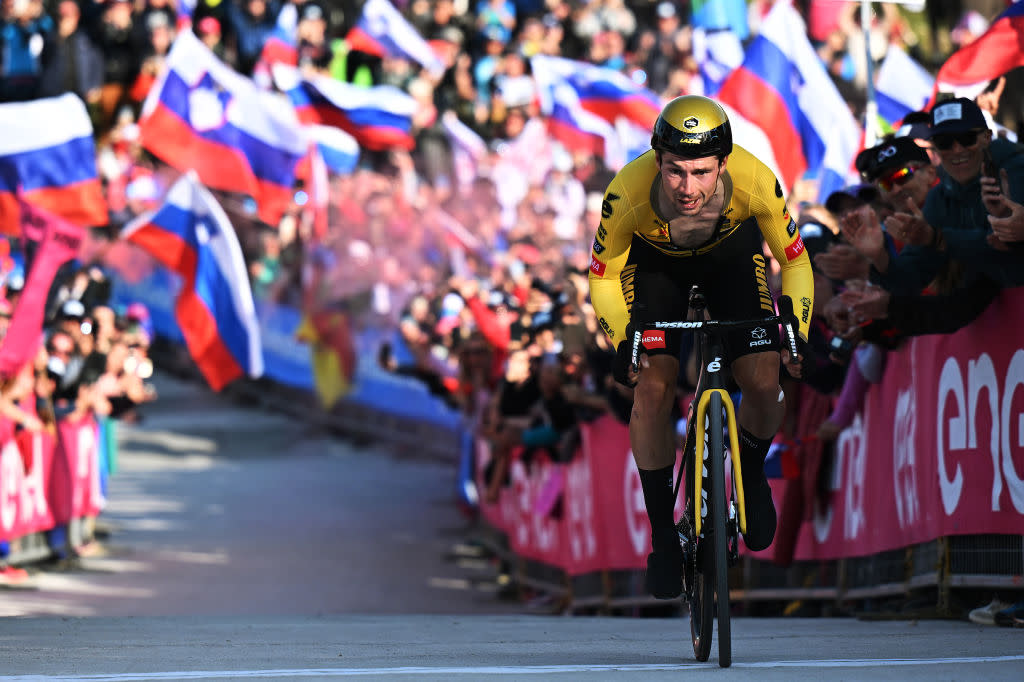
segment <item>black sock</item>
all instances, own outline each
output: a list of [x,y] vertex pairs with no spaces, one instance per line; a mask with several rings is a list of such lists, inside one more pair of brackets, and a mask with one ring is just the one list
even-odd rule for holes
[[760,439],[750,433],[745,429],[741,427],[740,432],[740,438],[741,460],[743,467],[743,473],[747,474],[755,464],[758,477],[763,474],[764,462],[774,439]]
[[653,470],[639,469],[639,473],[646,506],[652,530],[652,544],[655,549],[669,547],[674,543],[678,546],[678,535],[674,524],[673,469],[672,465],[661,469]]

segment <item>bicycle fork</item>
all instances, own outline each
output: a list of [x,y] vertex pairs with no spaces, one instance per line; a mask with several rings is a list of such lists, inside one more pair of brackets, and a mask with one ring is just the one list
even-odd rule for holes
[[[740,466],[738,434],[733,402],[725,389],[715,388],[706,390],[702,393],[697,407],[695,462],[701,462],[701,467],[694,467],[694,490],[702,489],[701,498],[706,498],[702,479],[707,476],[707,453],[705,437],[707,406],[713,393],[720,394],[722,404],[725,408],[729,438],[729,445],[738,510],[737,514],[740,532],[746,533],[745,504],[742,485],[742,475]],[[700,514],[695,512],[694,525],[695,534],[699,536],[701,532],[702,518],[706,513],[706,500],[702,499]]]

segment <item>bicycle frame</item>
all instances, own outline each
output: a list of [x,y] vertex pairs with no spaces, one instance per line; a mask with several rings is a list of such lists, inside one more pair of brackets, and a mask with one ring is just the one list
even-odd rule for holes
[[[708,403],[712,393],[719,393],[726,412],[731,464],[733,468],[733,485],[736,493],[738,522],[741,533],[746,533],[745,501],[742,484],[742,474],[739,454],[738,433],[734,403],[724,387],[725,383],[721,372],[726,354],[720,337],[723,333],[740,328],[766,324],[783,324],[788,348],[794,357],[797,353],[792,302],[786,295],[778,298],[778,314],[750,320],[729,321],[711,320],[653,322],[646,326],[661,329],[690,329],[700,334],[702,344],[700,350],[703,365],[701,375],[698,379],[697,406],[691,418],[696,422],[695,463],[703,460],[705,426]],[[632,367],[635,372],[638,367],[640,341],[643,333],[639,330],[634,333],[632,344]],[[694,499],[694,531],[699,537],[701,528],[698,500]],[[694,466],[695,498],[703,477],[701,468]],[[701,296],[698,287],[693,287],[690,297]]]

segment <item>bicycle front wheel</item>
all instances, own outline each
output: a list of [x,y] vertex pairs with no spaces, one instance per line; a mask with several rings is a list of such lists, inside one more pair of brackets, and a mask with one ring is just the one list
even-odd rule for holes
[[[714,614],[714,567],[710,529],[704,524],[704,538],[694,537],[694,518],[688,518],[686,584],[692,644],[696,660],[706,662],[710,655],[713,636]],[[707,469],[703,461],[696,461],[694,448],[696,436],[692,414],[687,439],[687,461],[688,482],[693,480],[693,467],[701,467],[706,474]],[[691,500],[689,510],[694,515],[701,514],[703,496],[701,490],[692,491],[693,485],[689,483],[685,487],[687,498]],[[705,462],[708,455],[705,449]]]
[[[696,553],[692,587],[688,586],[691,637],[696,660],[706,662],[710,655],[713,636],[714,601],[714,574],[713,553],[702,543],[698,551],[696,543],[690,545]],[[706,544],[711,544],[709,537]]]
[[710,397],[708,409],[708,455],[707,460],[711,484],[711,510],[713,546],[714,581],[717,600],[719,663],[721,667],[729,667],[731,663],[731,638],[730,605],[728,578],[728,539],[726,531],[726,521],[728,516],[727,501],[725,492],[723,406],[721,394],[716,392]]

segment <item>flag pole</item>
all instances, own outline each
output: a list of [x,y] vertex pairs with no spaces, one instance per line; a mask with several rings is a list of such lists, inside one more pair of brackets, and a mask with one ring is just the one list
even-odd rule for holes
[[871,38],[870,24],[871,20],[871,2],[867,0],[862,0],[860,9],[862,29],[864,34],[864,44],[866,64],[866,86],[867,98],[865,110],[865,130],[864,147],[869,148],[875,146],[878,140],[878,110],[873,80],[874,74],[870,42]]

